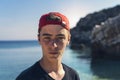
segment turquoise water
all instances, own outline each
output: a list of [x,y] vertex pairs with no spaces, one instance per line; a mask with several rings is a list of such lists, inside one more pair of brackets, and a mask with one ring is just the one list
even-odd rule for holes
[[[41,58],[42,54],[41,53],[41,47],[42,46],[38,45],[37,41],[0,41],[0,80],[15,80],[16,76],[22,71],[32,65]],[[90,51],[89,47],[80,51],[74,51],[70,49],[67,47],[63,56],[63,63],[67,64],[67,65],[72,67],[73,68],[79,73],[81,80],[120,80],[120,62],[118,61],[107,61],[101,60],[95,63],[93,63],[91,62],[91,58],[89,57]]]

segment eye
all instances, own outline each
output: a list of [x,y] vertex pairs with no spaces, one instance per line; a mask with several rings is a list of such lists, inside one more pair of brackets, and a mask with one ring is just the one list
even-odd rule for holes
[[63,37],[59,37],[55,40],[58,42],[62,42],[65,38]]
[[65,39],[65,37],[58,37],[58,39]]
[[42,39],[46,42],[48,42],[52,39],[49,37],[45,37]]

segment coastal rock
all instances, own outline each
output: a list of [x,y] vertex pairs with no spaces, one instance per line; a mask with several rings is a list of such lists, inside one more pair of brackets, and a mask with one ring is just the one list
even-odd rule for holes
[[[104,9],[98,12],[96,12],[89,14],[85,17],[80,19],[77,24],[76,27],[72,28],[71,31],[71,39],[70,48],[75,49],[81,49],[84,44],[86,46],[92,45],[91,44],[91,36],[90,38],[93,29],[96,24],[100,25],[102,21],[103,22],[105,21],[109,18],[112,18],[116,16],[120,13],[120,5],[118,5],[112,8]],[[82,46],[81,45],[82,43]]]
[[92,49],[92,57],[95,58],[111,58],[120,59],[120,13],[119,15],[113,18],[110,18],[104,22],[103,22],[99,25],[97,25],[93,28],[91,37]]

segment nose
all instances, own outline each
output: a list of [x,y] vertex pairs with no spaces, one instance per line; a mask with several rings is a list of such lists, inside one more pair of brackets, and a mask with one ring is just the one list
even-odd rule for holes
[[57,44],[55,43],[53,43],[53,47],[57,47]]
[[50,43],[50,47],[53,48],[53,49],[58,47],[57,43],[55,41],[51,41]]

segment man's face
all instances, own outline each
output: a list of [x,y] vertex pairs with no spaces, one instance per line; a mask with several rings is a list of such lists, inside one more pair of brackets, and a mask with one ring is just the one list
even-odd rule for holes
[[60,25],[46,25],[45,28],[44,26],[40,32],[40,36],[38,36],[39,42],[41,45],[43,53],[43,57],[49,59],[47,58],[52,58],[57,59],[61,58],[64,50],[66,47],[66,45],[68,45],[70,40],[70,36],[69,32]]

